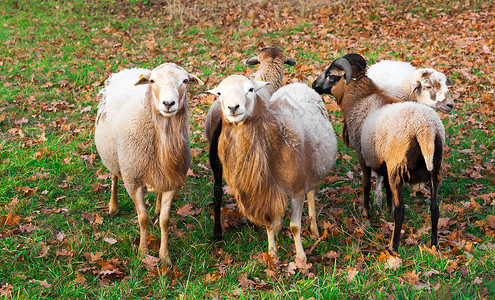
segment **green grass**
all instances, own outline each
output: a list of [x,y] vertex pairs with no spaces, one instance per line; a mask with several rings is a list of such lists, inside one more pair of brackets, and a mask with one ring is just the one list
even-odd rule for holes
[[[495,150],[493,107],[494,66],[489,54],[482,52],[485,45],[492,52],[494,6],[490,1],[454,2],[444,6],[428,1],[413,7],[407,2],[380,1],[376,3],[305,1],[251,1],[245,2],[75,0],[71,2],[8,0],[0,4],[0,176],[0,218],[10,215],[20,217],[16,224],[0,228],[0,296],[9,299],[104,299],[170,299],[235,298],[243,299],[420,298],[490,298],[495,296],[495,229],[489,224],[489,217],[494,216]],[[267,249],[266,232],[250,223],[228,226],[221,242],[212,242],[212,184],[207,155],[207,142],[202,132],[208,106],[205,91],[216,85],[227,75],[252,73],[255,68],[242,64],[245,59],[256,54],[262,46],[276,45],[299,64],[286,70],[287,82],[301,81],[310,84],[334,58],[348,52],[361,53],[372,63],[385,59],[402,59],[417,65],[437,68],[454,81],[455,111],[442,117],[446,130],[447,141],[444,178],[440,191],[441,218],[449,218],[439,233],[440,255],[435,256],[422,247],[429,242],[429,211],[425,194],[406,188],[406,217],[399,252],[402,263],[397,270],[387,268],[385,248],[390,237],[386,224],[394,219],[389,210],[374,211],[369,220],[363,220],[358,211],[361,194],[360,173],[355,153],[339,140],[339,159],[317,196],[320,231],[327,234],[308,255],[309,272],[297,268],[293,274],[286,271],[294,256],[293,242],[286,219],[278,240],[280,263],[271,276],[258,256]],[[170,253],[176,273],[161,276],[147,269],[134,243],[139,234],[136,214],[132,201],[121,184],[119,188],[120,210],[113,218],[106,215],[111,184],[93,143],[94,120],[97,108],[96,95],[110,74],[124,68],[141,67],[151,68],[163,62],[175,62],[205,81],[207,86],[189,89],[191,137],[191,147],[196,149],[191,168],[196,176],[189,178],[172,205]],[[330,111],[330,117],[337,135],[342,131],[340,112]],[[185,218],[175,213],[188,202],[198,212]],[[303,231],[303,244],[307,253],[316,243]],[[424,288],[418,289],[407,280],[413,270]],[[150,237],[159,238],[160,231],[155,218],[150,226]],[[150,255],[157,256],[156,242],[151,242]],[[101,255],[97,263],[89,260],[89,253]],[[155,194],[146,196],[153,212]],[[228,195],[224,204],[232,204],[236,201]],[[354,269],[358,272],[351,281],[347,277]],[[337,258],[324,257],[328,253],[337,253]]]

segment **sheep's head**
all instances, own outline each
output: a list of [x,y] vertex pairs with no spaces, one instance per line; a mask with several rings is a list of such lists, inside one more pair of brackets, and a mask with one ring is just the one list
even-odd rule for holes
[[238,75],[231,75],[223,80],[218,87],[208,91],[208,92],[218,96],[218,98],[221,103],[222,112],[226,120],[231,123],[243,122],[252,115],[257,95],[256,92],[261,88],[270,83],[267,82],[257,81],[252,81],[244,76]]
[[297,65],[296,61],[293,59],[283,54],[282,50],[276,47],[268,47],[261,49],[258,55],[258,56],[248,58],[245,62],[246,65],[254,65],[262,63],[265,61],[269,61],[278,60],[288,65],[293,66]]
[[353,75],[353,67],[355,67],[357,71],[362,71],[366,69],[366,62],[364,58],[358,54],[350,53],[333,61],[329,67],[313,82],[312,87],[317,92],[320,94],[331,94],[340,101],[346,86],[348,85]]
[[417,102],[424,104],[437,109],[445,113],[449,113],[454,109],[454,104],[449,88],[453,83],[443,74],[433,69],[419,69],[415,71],[412,82],[411,92],[416,94]]
[[175,115],[180,109],[186,107],[187,103],[187,85],[194,84],[194,85],[199,84],[200,85],[204,84],[199,78],[191,74],[175,64],[167,63],[159,66],[147,74],[143,74],[135,84],[135,85],[148,84],[150,85],[150,96],[152,97],[154,105],[161,115],[168,117]]

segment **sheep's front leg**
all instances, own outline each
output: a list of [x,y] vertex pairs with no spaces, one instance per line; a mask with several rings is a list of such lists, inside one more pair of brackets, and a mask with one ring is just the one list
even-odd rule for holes
[[401,230],[404,218],[404,206],[402,189],[403,183],[395,184],[396,183],[391,181],[396,179],[393,177],[389,177],[389,182],[391,190],[394,200],[393,205],[394,203],[394,228],[391,241],[389,246],[389,250],[397,251],[400,241]]
[[293,235],[296,249],[296,257],[300,258],[306,261],[306,255],[303,248],[301,238],[301,220],[304,203],[304,193],[300,195],[297,195],[291,199],[291,213],[290,228]]
[[109,215],[114,215],[117,211],[119,207],[117,194],[118,184],[118,176],[112,174],[112,175],[111,196],[109,204]]
[[307,192],[308,202],[308,213],[310,220],[310,234],[312,239],[317,239],[319,238],[319,234],[316,217],[315,206],[315,190],[314,190]]
[[140,235],[139,250],[141,254],[145,254],[148,248],[147,245],[147,235],[148,230],[149,216],[144,197],[144,186],[137,186],[127,182],[125,182],[126,187],[134,203],[138,216],[138,220],[140,228]]
[[161,261],[170,265],[171,261],[168,252],[168,233],[169,233],[168,229],[170,210],[172,201],[176,192],[175,190],[163,193],[161,197],[162,201],[160,213],[160,217],[161,241],[159,253],[159,257]]
[[374,205],[379,208],[381,209],[382,207],[382,197],[383,199],[382,186],[383,178],[381,175],[377,174],[376,179],[376,185],[374,195]]

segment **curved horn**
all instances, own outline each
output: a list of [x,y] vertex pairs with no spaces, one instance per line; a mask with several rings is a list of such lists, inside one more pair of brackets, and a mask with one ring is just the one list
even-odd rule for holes
[[344,76],[346,80],[346,85],[348,85],[352,77],[352,68],[348,60],[344,58],[341,57],[332,62],[331,67],[331,69],[336,68],[336,67],[340,69],[345,71],[345,75]]

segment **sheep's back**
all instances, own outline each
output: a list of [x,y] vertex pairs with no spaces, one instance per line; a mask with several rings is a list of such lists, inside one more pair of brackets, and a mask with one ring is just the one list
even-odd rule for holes
[[329,120],[327,111],[321,98],[315,91],[304,84],[300,83],[296,83],[283,87],[274,93],[269,103],[274,116],[282,128],[282,132],[287,143],[295,147],[300,146],[304,153],[303,157],[307,160],[304,164],[309,167],[308,174],[312,182],[307,184],[312,186],[315,185],[328,174],[335,162],[337,151],[337,143],[332,125]]
[[371,66],[367,71],[367,75],[380,89],[384,89],[390,96],[403,98],[402,97],[403,92],[410,89],[409,83],[416,69],[410,63],[399,61],[383,60]]
[[377,169],[386,157],[389,160],[406,158],[406,154],[410,147],[410,142],[420,135],[424,134],[431,135],[433,141],[436,136],[440,136],[443,142],[445,138],[444,127],[438,115],[432,108],[413,102],[406,102],[387,105],[380,109],[370,114],[363,123],[361,135],[361,153],[368,166]]

